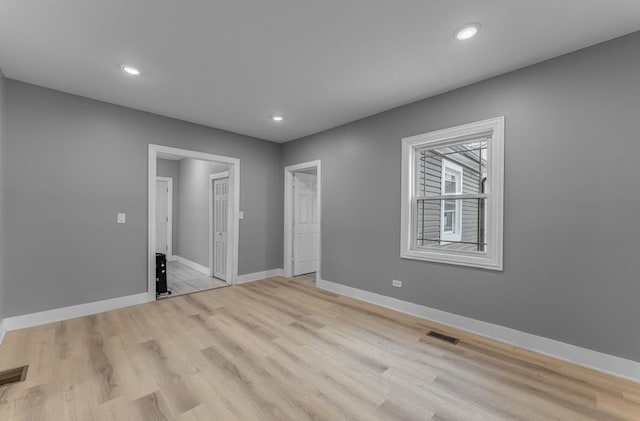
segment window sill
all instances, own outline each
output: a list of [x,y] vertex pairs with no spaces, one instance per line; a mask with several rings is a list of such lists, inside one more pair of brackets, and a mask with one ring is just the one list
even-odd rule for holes
[[460,253],[435,252],[419,250],[406,250],[401,253],[401,258],[415,260],[448,264],[452,265],[470,267],[489,270],[499,271],[503,271],[502,261],[492,256],[484,254],[480,256]]

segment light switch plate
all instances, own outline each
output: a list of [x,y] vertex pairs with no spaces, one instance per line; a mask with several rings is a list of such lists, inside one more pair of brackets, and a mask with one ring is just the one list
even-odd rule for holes
[[118,224],[122,224],[126,223],[126,213],[117,213],[117,222]]
[[243,211],[239,211],[238,214],[238,219],[242,220],[243,218],[244,220],[244,213]]

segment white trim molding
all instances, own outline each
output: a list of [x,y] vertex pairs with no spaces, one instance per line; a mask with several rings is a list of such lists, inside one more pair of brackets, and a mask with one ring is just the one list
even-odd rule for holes
[[227,178],[230,176],[229,173],[229,171],[223,171],[223,172],[212,174],[209,175],[209,179],[212,180],[218,179]]
[[258,272],[241,275],[239,275],[237,279],[236,284],[241,284],[245,283],[252,282],[268,278],[278,276],[284,276],[284,271],[281,267],[277,269],[275,269],[264,271]]
[[0,320],[0,345],[2,344],[4,337],[6,333],[6,331],[4,327],[4,320]]
[[[499,271],[503,271],[503,206],[504,184],[504,144],[505,120],[503,116],[477,122],[409,137],[402,139],[401,210],[401,238],[400,257],[404,258],[480,268]],[[479,139],[483,137],[489,139],[487,143],[487,191],[483,193],[417,196],[417,157],[420,150],[448,146]],[[417,208],[418,200],[446,200],[450,199],[461,200],[466,198],[486,199],[487,245],[484,251],[468,251],[430,248],[417,244]]]
[[157,161],[158,155],[168,155],[176,157],[189,158],[228,164],[230,181],[233,186],[233,190],[230,198],[231,210],[229,217],[231,229],[228,233],[228,250],[227,283],[233,285],[238,275],[239,230],[240,182],[240,159],[231,157],[153,144],[149,144],[148,153],[148,247],[147,268],[148,286],[147,290],[149,301],[156,301],[155,252],[155,229],[156,211],[155,207],[156,195],[155,182],[157,174]]
[[100,313],[108,311],[136,305],[143,304],[148,302],[148,294],[146,292],[137,294],[77,305],[60,308],[29,314],[4,318],[2,323],[4,330],[9,331],[48,324],[61,321]]
[[487,338],[591,369],[640,383],[640,362],[634,361],[565,343],[494,324],[481,321],[421,305],[382,295],[321,279],[317,284],[318,288],[387,308]]
[[284,167],[284,259],[283,264],[284,276],[292,277],[293,273],[293,266],[292,262],[293,250],[293,231],[292,227],[293,219],[293,186],[293,172],[311,169],[317,169],[317,205],[318,225],[317,256],[316,285],[321,278],[322,234],[322,174],[321,159]]
[[199,264],[195,262],[178,255],[174,255],[174,260],[187,266],[205,275],[209,276],[210,272],[209,268],[205,266]]

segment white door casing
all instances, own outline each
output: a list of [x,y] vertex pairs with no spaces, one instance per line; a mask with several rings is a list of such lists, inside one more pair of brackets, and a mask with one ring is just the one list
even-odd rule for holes
[[214,256],[213,261],[213,275],[218,278],[226,281],[228,244],[228,210],[229,188],[229,178],[213,179],[213,188],[214,192],[213,199],[213,221],[214,227],[213,252]]
[[313,174],[297,172],[293,174],[293,207],[294,211],[293,230],[293,276],[317,271],[317,246],[319,223],[318,225],[317,198],[317,176]]
[[168,207],[169,203],[169,181],[157,179],[156,182],[156,252],[159,253],[168,254],[168,239],[169,211]]

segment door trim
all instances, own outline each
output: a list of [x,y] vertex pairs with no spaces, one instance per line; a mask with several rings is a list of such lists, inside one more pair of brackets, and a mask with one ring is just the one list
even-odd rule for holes
[[[209,275],[213,277],[214,275],[214,249],[215,245],[214,240],[214,228],[213,213],[214,202],[213,180],[220,179],[229,178],[229,190],[233,191],[233,188],[229,171],[225,171],[218,173],[209,175],[209,248]],[[228,226],[226,232],[230,233],[232,228],[230,223],[231,207],[231,201],[228,201],[228,213],[229,217],[227,221]],[[230,283],[228,280],[224,282]]]
[[238,259],[239,249],[238,245],[239,233],[239,224],[240,182],[240,159],[224,156],[178,148],[149,144],[148,153],[148,243],[147,269],[148,285],[147,293],[150,301],[156,301],[155,268],[155,231],[156,213],[155,208],[156,196],[157,158],[159,153],[229,164],[230,184],[233,183],[231,199],[231,211],[229,215],[230,227],[228,241],[229,252],[227,258],[227,282],[233,286],[236,282],[238,275]]
[[322,182],[321,159],[297,164],[284,167],[284,260],[283,264],[285,276],[291,277],[293,272],[292,263],[293,239],[293,232],[292,228],[293,220],[293,214],[292,210],[293,206],[293,173],[300,170],[317,169],[317,200],[318,230],[317,258],[316,285],[321,278],[321,261],[322,229]]
[[173,230],[173,178],[171,177],[156,176],[156,181],[164,181],[168,183],[168,198],[167,202],[168,206],[168,210],[167,215],[168,215],[167,232],[167,244],[166,257],[168,261],[173,259],[173,250],[172,246],[173,236],[172,238]]

